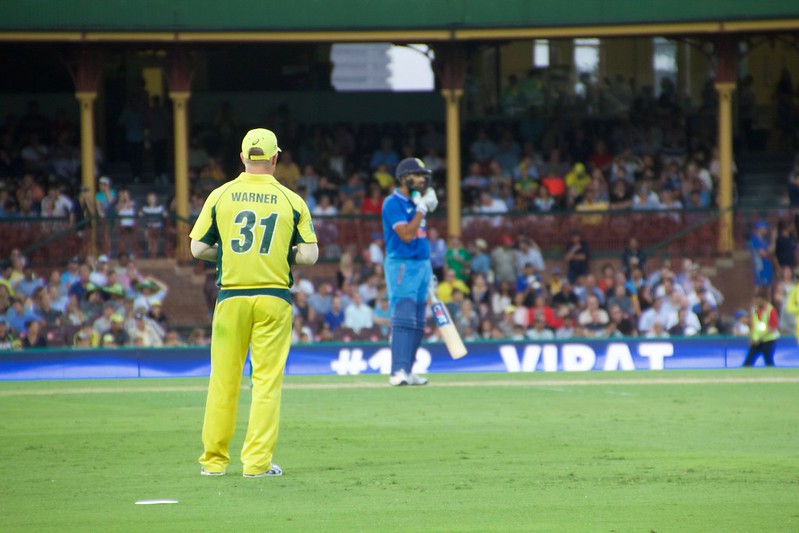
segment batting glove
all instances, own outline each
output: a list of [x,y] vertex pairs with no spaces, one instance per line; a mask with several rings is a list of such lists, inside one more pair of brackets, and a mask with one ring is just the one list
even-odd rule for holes
[[437,207],[439,202],[434,187],[428,187],[421,199],[421,203],[425,204],[428,212],[433,212]]

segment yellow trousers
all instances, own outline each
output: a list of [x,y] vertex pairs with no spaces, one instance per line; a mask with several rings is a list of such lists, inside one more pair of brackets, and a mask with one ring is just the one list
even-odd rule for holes
[[211,372],[202,435],[204,450],[199,462],[208,472],[224,472],[230,461],[228,447],[235,431],[239,395],[241,388],[243,367],[250,345],[252,370],[252,395],[248,426],[241,454],[245,474],[258,474],[269,470],[278,437],[282,381],[291,339],[292,305],[280,297],[265,295],[230,296],[217,302],[212,325],[211,352]]

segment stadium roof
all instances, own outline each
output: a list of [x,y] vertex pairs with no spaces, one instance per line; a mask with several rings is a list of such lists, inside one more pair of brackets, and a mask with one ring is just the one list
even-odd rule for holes
[[302,40],[306,41],[367,40],[449,40],[616,35],[779,31],[799,29],[799,1],[791,0],[570,0],[267,0],[259,2],[232,0],[6,0],[0,3],[0,40],[101,41],[149,41]]

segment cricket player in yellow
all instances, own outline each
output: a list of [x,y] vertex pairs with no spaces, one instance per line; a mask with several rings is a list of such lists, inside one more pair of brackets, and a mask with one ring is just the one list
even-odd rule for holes
[[196,258],[217,263],[217,283],[220,288],[213,318],[211,344],[211,371],[202,436],[204,452],[199,461],[203,475],[224,475],[230,461],[228,447],[234,433],[244,363],[250,347],[252,370],[252,396],[248,426],[241,454],[244,477],[282,476],[282,469],[272,461],[278,435],[282,380],[291,339],[292,309],[289,288],[292,284],[290,264],[314,264],[318,257],[317,241],[308,207],[301,197],[276,181],[273,176],[280,150],[274,133],[265,129],[253,129],[244,137],[240,156],[245,168],[243,173],[210,193],[190,234],[192,255]]

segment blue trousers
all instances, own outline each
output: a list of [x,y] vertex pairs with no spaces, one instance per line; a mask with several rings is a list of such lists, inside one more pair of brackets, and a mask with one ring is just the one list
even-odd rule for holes
[[392,326],[391,339],[392,363],[392,374],[400,370],[410,373],[424,332],[425,314],[428,288],[431,280],[432,270],[429,260],[416,260],[388,258],[385,265],[385,273],[390,306]]

